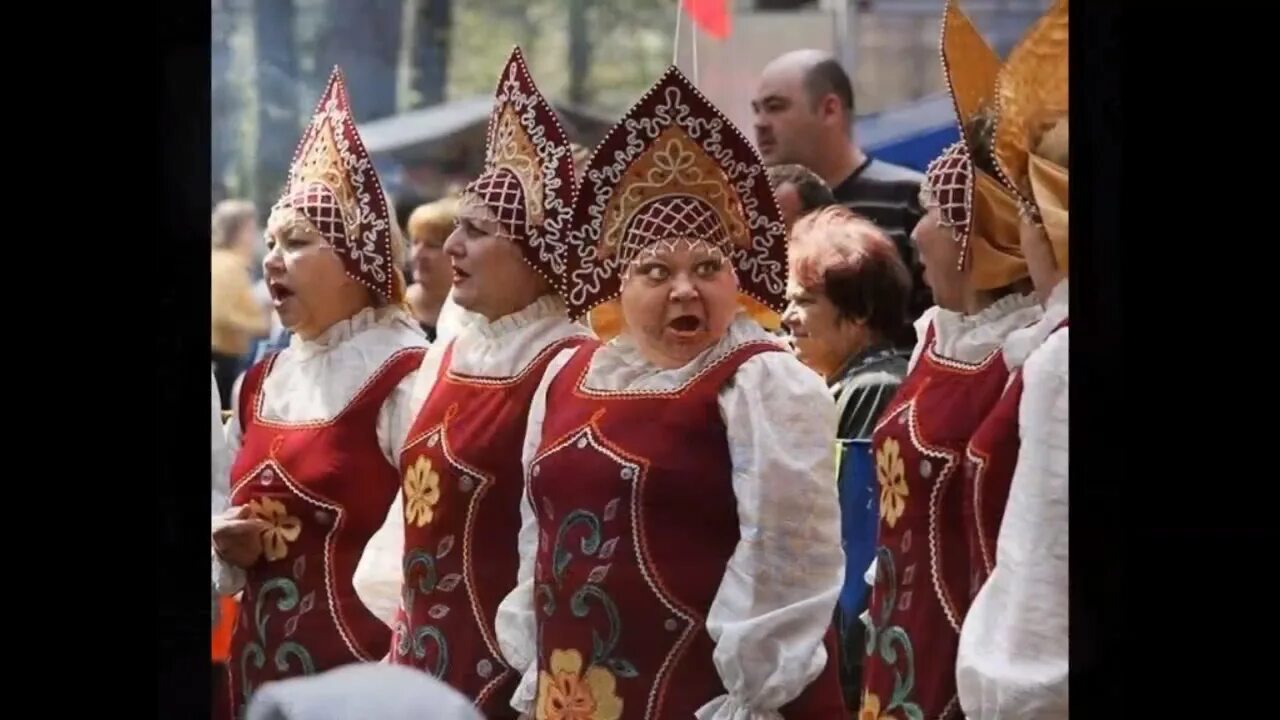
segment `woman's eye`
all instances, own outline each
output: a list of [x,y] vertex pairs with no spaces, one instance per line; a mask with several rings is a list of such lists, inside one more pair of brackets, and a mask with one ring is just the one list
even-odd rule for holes
[[721,269],[721,261],[708,260],[698,264],[695,269],[696,273],[701,277],[705,278],[713,275]]
[[656,282],[660,282],[665,280],[669,277],[669,272],[667,268],[661,265],[653,264],[642,267],[642,274],[650,280]]

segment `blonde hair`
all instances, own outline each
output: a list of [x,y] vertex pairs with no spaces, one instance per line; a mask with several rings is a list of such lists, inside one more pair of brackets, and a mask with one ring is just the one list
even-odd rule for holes
[[407,231],[411,242],[418,238],[424,237],[447,237],[454,227],[459,208],[459,200],[453,196],[442,199],[416,207],[409,216],[407,222]]
[[256,215],[255,207],[250,201],[232,199],[222,201],[216,205],[212,213],[211,222],[211,246],[216,249],[229,249],[234,242],[241,228],[247,223],[254,222]]

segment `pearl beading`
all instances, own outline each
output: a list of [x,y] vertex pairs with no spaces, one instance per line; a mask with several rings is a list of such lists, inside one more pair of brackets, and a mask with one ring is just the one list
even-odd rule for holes
[[[355,194],[356,207],[343,209],[343,215],[348,217],[339,245],[334,248],[344,260],[344,271],[352,279],[371,290],[389,304],[399,301],[397,289],[392,233],[385,193],[351,114],[349,98],[342,70],[335,66],[308,125],[295,151],[285,192],[274,208],[289,207],[302,211],[309,204],[294,205],[295,196],[307,197],[306,189],[308,184],[320,184],[335,198],[341,198],[343,194],[324,179],[330,172],[338,171]],[[312,153],[327,131],[341,161],[339,167],[313,167],[315,160],[328,160]],[[315,209],[334,211],[326,206]]]
[[536,156],[521,158],[528,164],[537,167],[541,175],[543,223],[532,224],[524,182],[518,184],[522,192],[517,200],[505,191],[496,198],[520,205],[518,214],[524,220],[513,224],[528,229],[523,237],[516,237],[519,227],[510,228],[503,236],[519,245],[526,262],[563,297],[565,291],[567,260],[570,250],[567,237],[572,214],[572,202],[576,187],[574,166],[570,143],[556,112],[534,83],[520,48],[515,46],[501,75],[487,126],[485,171],[467,188],[495,210],[511,215],[511,209],[500,202],[493,207],[483,180],[505,170],[519,179],[521,172],[497,161],[497,151],[502,144],[499,134],[499,125],[505,109],[513,109],[523,131],[535,149]]
[[[573,199],[574,223],[570,244],[578,253],[571,265],[566,297],[571,318],[578,319],[596,307],[620,296],[620,258],[600,256],[601,227],[610,198],[636,181],[626,170],[649,150],[664,130],[675,127],[717,163],[740,200],[738,222],[748,229],[749,248],[733,247],[729,253],[740,274],[752,281],[740,290],[769,308],[783,312],[786,276],[785,228],[762,161],[754,145],[673,65],[663,75],[606,134],[604,140],[591,152],[582,181],[576,186]],[[663,101],[652,111],[641,113],[641,107],[658,93]]]

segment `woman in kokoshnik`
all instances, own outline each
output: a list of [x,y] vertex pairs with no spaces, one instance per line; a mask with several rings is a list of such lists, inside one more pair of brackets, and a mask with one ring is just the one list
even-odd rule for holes
[[575,203],[576,233],[566,295],[575,318],[617,300],[618,337],[557,354],[532,401],[524,457],[528,486],[522,507],[520,585],[503,601],[497,628],[501,646],[525,677],[511,705],[537,718],[821,718],[846,716],[838,680],[832,616],[844,573],[833,453],[834,403],[821,378],[807,369],[749,314],[748,308],[766,306],[775,318],[784,305],[786,278],[785,230],[762,163],[756,151],[677,69],[671,68],[607,135],[588,163]]
[[409,391],[428,342],[403,303],[404,281],[399,272],[405,247],[388,211],[386,197],[357,132],[341,73],[335,69],[299,146],[285,191],[268,220],[264,270],[277,314],[294,335],[289,347],[257,363],[245,376],[226,432],[232,457],[230,510],[213,524],[214,587],[225,595],[243,591],[228,664],[230,677],[225,717],[238,718],[248,697],[264,683],[385,656],[392,631],[364,605],[352,588],[352,575],[369,538],[381,524],[399,488],[398,455],[412,416]]

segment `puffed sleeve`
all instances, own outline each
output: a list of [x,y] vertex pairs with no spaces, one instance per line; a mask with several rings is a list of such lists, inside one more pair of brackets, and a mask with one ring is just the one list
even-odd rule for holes
[[[242,589],[247,579],[244,570],[224,561],[211,546],[212,572],[212,585],[215,592],[221,595],[234,595]],[[225,436],[227,452],[226,457],[233,460],[239,452],[242,432],[238,412],[238,403],[233,403],[232,416],[226,425]]]
[[1021,441],[1016,468],[998,538],[996,567],[977,595],[962,626],[957,662],[957,680],[960,703],[966,715],[973,720],[992,718],[1043,718],[1051,720],[1068,718],[1068,494],[1068,328],[1055,333],[1027,359],[1024,370],[1024,389],[1018,413]]
[[[511,698],[510,705],[520,713],[532,714],[537,691],[536,636],[536,619],[534,601],[534,568],[538,531],[536,518],[526,489],[521,496],[521,526],[518,536],[519,562],[516,587],[500,602],[495,619],[495,632],[501,653],[508,664],[522,674],[521,682]],[[527,481],[529,470],[541,441],[548,386],[575,352],[572,348],[560,351],[549,363],[531,401],[521,456],[524,475]]]
[[[400,605],[404,535],[402,494],[397,492],[383,523],[366,544],[352,579],[354,593],[373,614],[390,627],[394,624]],[[376,421],[376,433],[379,445],[388,461],[398,467],[402,449],[416,415],[434,383],[441,357],[438,347],[433,345],[427,352],[419,369],[402,380],[383,403]]]
[[720,408],[727,430],[741,535],[706,620],[707,630],[716,644],[713,660],[728,693],[704,705],[696,714],[699,720],[781,720],[780,708],[797,697],[823,670],[829,658],[823,643],[845,577],[833,449],[836,420],[835,405],[822,380],[787,353],[762,353],[745,362],[720,397]]

